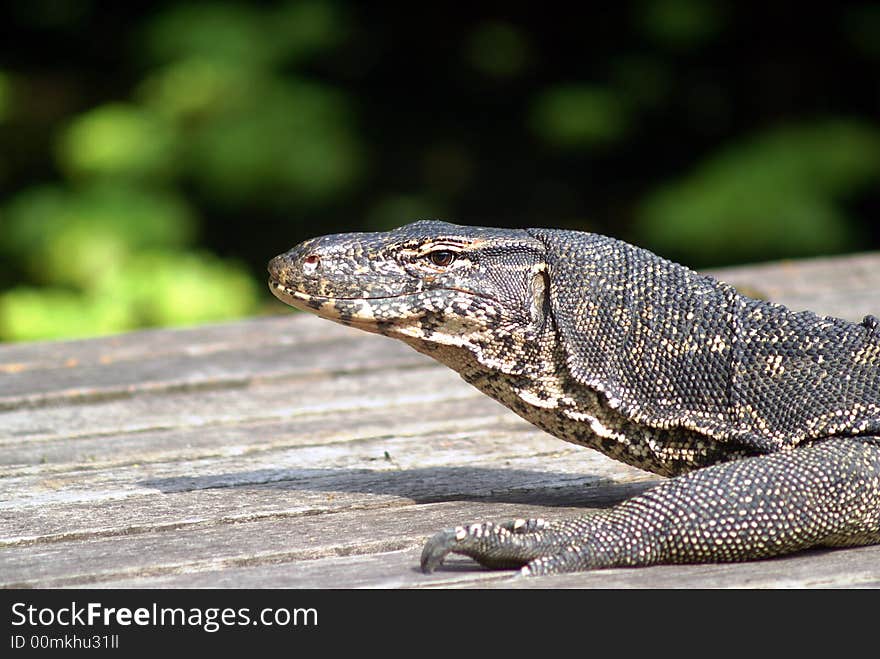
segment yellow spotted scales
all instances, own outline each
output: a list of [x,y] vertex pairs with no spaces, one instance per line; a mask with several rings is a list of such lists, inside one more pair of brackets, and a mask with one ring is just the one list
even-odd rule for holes
[[590,233],[540,229],[510,230],[459,226],[437,221],[419,221],[389,232],[337,234],[309,240],[270,261],[270,289],[284,302],[327,319],[399,339],[456,371],[468,382],[548,433],[643,469],[672,478],[612,508],[571,520],[520,520],[463,525],[439,533],[425,545],[422,570],[434,570],[448,553],[464,554],[491,568],[520,568],[526,575],[605,567],[757,559],[817,546],[846,546],[880,542],[880,322],[870,315],[857,324],[745,297],[730,286],[618,240]]

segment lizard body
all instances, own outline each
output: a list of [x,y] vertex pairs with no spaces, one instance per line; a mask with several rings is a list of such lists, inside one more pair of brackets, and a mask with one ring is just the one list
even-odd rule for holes
[[872,316],[857,324],[744,297],[730,286],[612,238],[586,233],[543,229],[509,230],[458,226],[438,221],[420,221],[389,232],[332,235],[306,241],[270,262],[270,289],[284,302],[332,320],[399,339],[455,370],[468,382],[549,433],[671,479],[615,507],[573,520],[470,524],[445,531],[428,541],[422,559],[423,570],[432,571],[450,551],[467,555],[490,567],[519,567],[531,574],[623,565],[740,560],[781,554],[812,546],[853,545],[880,542],[880,326]]

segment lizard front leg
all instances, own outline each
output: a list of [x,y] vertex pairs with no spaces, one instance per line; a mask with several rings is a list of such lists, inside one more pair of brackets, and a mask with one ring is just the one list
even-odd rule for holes
[[674,563],[729,562],[769,557],[817,546],[851,546],[880,542],[880,437],[860,438],[831,438],[782,453],[747,458],[711,466],[671,479],[611,508],[575,519],[545,522],[541,520],[476,524],[443,531],[428,541],[422,555],[422,570],[432,572],[448,553],[463,554],[490,568],[521,567],[524,574],[560,573],[599,568]]

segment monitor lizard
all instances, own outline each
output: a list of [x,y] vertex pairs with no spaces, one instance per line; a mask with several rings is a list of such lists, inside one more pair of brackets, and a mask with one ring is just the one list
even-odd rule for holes
[[870,315],[857,324],[746,297],[731,286],[611,237],[567,230],[480,228],[424,219],[388,232],[335,234],[308,240],[269,262],[269,288],[283,302],[334,321],[401,340],[458,372],[463,379],[548,433],[648,471],[670,478],[615,506],[569,520],[524,519],[461,525],[438,533],[426,543],[420,563],[424,572],[434,571],[449,553],[463,554],[490,568],[519,568],[523,574],[557,573],[604,567],[751,560],[819,546],[855,546],[880,542],[880,320]]

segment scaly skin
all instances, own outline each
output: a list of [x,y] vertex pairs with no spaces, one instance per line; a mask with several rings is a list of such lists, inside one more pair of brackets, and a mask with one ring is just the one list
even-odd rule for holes
[[621,242],[593,234],[564,231],[485,229],[423,220],[387,233],[332,235],[307,241],[270,262],[270,288],[281,301],[334,321],[397,338],[459,372],[465,380],[551,434],[672,479],[610,509],[570,521],[521,520],[461,526],[439,533],[425,545],[422,568],[432,572],[449,552],[466,555],[491,568],[519,567],[526,575],[616,566],[747,560],[778,555],[810,547],[880,543],[880,324],[871,316],[858,325],[743,297],[729,286]]

